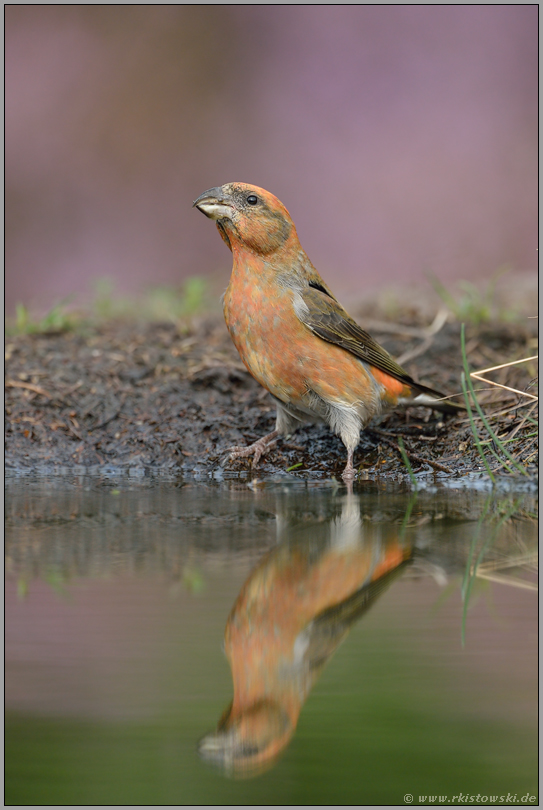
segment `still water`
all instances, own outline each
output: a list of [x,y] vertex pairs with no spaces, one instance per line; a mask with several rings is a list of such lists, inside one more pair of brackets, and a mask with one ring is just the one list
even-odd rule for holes
[[417,492],[398,485],[367,481],[350,491],[334,482],[282,480],[263,482],[240,478],[220,482],[71,476],[45,479],[8,478],[6,502],[6,805],[155,804],[379,804],[430,803],[469,803],[469,795],[489,797],[485,803],[514,803],[537,791],[537,501],[534,493],[422,484]]

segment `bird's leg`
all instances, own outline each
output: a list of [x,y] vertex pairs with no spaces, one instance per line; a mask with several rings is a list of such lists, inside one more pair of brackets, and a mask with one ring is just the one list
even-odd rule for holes
[[355,478],[356,472],[353,465],[353,459],[354,449],[348,449],[348,454],[347,463],[342,475],[343,480],[347,482],[351,481]]
[[256,467],[260,459],[271,447],[275,445],[279,434],[279,430],[275,430],[268,434],[247,447],[237,446],[231,447],[227,452],[229,453],[228,460],[232,461],[239,458],[245,458],[253,455],[252,468]]

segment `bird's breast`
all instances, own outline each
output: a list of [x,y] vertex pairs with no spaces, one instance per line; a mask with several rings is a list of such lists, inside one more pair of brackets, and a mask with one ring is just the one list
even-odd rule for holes
[[293,306],[293,292],[266,282],[261,278],[255,280],[242,276],[231,281],[224,298],[224,315],[229,332],[243,362],[258,382],[284,402],[297,398],[305,387],[304,377],[307,360],[304,348],[304,327],[297,318]]
[[297,301],[300,297],[296,290],[280,285],[264,273],[234,272],[224,298],[224,315],[229,332],[244,364],[255,379],[282,402],[299,406],[306,409],[314,393],[324,400],[356,409],[363,417],[363,421],[380,411],[386,391],[381,381],[376,379],[367,365],[346,350],[319,338],[302,322],[296,313]]

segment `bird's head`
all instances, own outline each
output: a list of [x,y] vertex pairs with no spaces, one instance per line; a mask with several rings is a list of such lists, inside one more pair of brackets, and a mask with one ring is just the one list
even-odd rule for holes
[[207,735],[201,740],[198,747],[200,755],[203,759],[220,767],[229,773],[241,778],[255,776],[271,767],[285,748],[293,735],[295,728],[282,706],[271,699],[262,699],[252,705],[234,712],[232,703],[220,719],[217,731]]
[[193,206],[210,218],[215,220],[222,238],[231,249],[235,247],[247,249],[256,254],[267,255],[279,249],[295,231],[294,225],[286,208],[273,194],[261,188],[243,183],[229,183],[222,186],[210,189],[195,200]]

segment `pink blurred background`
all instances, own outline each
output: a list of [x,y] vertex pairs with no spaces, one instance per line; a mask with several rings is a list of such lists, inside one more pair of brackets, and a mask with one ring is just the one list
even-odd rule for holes
[[111,277],[121,293],[134,293],[151,284],[173,284],[189,276],[210,274],[227,282],[231,259],[213,226],[190,205],[204,189],[237,179],[268,188],[288,206],[309,257],[334,290],[363,297],[366,291],[401,282],[422,282],[428,270],[446,281],[489,278],[500,266],[509,265],[516,271],[535,271],[537,223],[537,64],[538,10],[537,5],[367,5],[363,6],[145,5],[7,5],[6,10],[6,306],[9,314],[18,300],[43,310],[71,292],[86,296],[97,278]]

